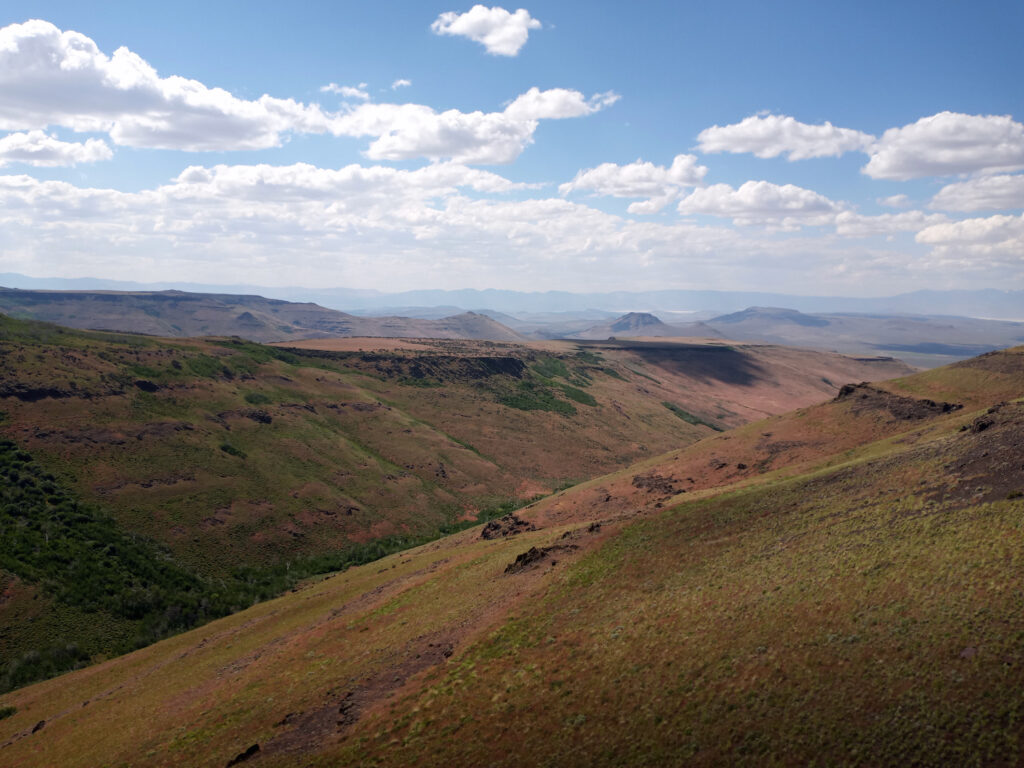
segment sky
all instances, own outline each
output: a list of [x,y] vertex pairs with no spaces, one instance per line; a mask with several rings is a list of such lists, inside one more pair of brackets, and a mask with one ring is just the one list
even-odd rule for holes
[[61,2],[8,0],[0,6],[0,271],[43,277],[374,289],[469,288],[582,291],[676,289],[757,290],[809,295],[882,296],[919,289],[1024,289],[1024,3],[1015,1],[787,2],[531,2],[525,7],[389,0],[374,2]]

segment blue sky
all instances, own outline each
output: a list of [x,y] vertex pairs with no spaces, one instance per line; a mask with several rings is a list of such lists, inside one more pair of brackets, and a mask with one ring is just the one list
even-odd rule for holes
[[364,3],[177,2],[173,4],[8,2],[0,9],[0,271],[41,276],[382,289],[486,287],[579,290],[675,288],[758,289],[804,294],[881,295],[919,288],[1024,288],[1024,45],[1024,5],[1018,2],[875,3],[765,2],[670,3],[538,2],[522,8],[420,2]]

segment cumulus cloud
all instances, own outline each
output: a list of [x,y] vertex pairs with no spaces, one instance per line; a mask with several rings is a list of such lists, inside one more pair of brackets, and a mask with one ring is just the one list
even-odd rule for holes
[[828,122],[821,125],[804,124],[792,117],[777,115],[755,115],[747,118],[736,124],[722,126],[716,125],[702,131],[698,136],[699,149],[704,152],[751,153],[760,158],[773,158],[786,153],[789,161],[820,157],[837,157],[847,152],[862,150],[874,140],[873,136],[855,130],[837,127]]
[[379,166],[365,167],[355,163],[338,169],[323,169],[307,163],[299,163],[288,166],[246,165],[189,166],[169,185],[160,188],[161,193],[177,199],[185,197],[244,199],[284,202],[289,201],[329,201],[332,205],[345,206],[352,199],[387,201],[401,195],[428,198],[442,197],[454,194],[461,188],[493,194],[534,188],[529,184],[512,182],[497,174],[453,163],[436,163],[414,171],[402,170]]
[[408,87],[412,85],[412,81],[404,78],[400,78],[395,80],[390,86],[391,90],[396,90],[403,87]]
[[878,235],[890,235],[901,232],[917,232],[928,226],[933,226],[947,221],[947,217],[941,214],[929,214],[919,211],[909,211],[901,213],[872,216],[861,215],[847,210],[835,215],[836,234],[848,237],[866,237]]
[[438,162],[414,171],[377,166],[324,169],[309,165],[191,167],[165,185],[136,192],[83,188],[62,181],[41,181],[26,175],[0,177],[0,271],[83,276],[102,272],[139,280],[174,279],[183,274],[204,282],[236,283],[241,272],[249,282],[266,284],[351,285],[397,290],[418,287],[486,287],[498,284],[528,291],[571,283],[583,290],[612,290],[628,281],[639,290],[678,284],[682,274],[689,286],[710,288],[741,276],[737,289],[795,291],[870,289],[884,283],[892,291],[913,289],[916,275],[942,267],[947,280],[982,286],[998,279],[1010,284],[1021,279],[1020,249],[1005,236],[986,245],[997,248],[987,255],[969,243],[907,246],[868,245],[811,231],[766,238],[750,231],[687,221],[635,221],[562,198],[524,197],[522,186],[489,171]]
[[431,25],[431,29],[435,34],[442,35],[464,36],[485,46],[487,52],[493,55],[516,56],[527,41],[530,30],[542,28],[541,22],[531,17],[526,9],[519,9],[512,13],[501,7],[488,8],[479,4],[474,6],[467,13],[443,12]]
[[970,115],[946,111],[921,119],[911,124],[886,130],[880,138],[856,130],[834,126],[829,121],[817,126],[802,123],[789,116],[755,115],[734,124],[707,128],[698,135],[698,147],[705,152],[751,153],[760,158],[772,158],[785,154],[788,160],[841,155],[851,151],[862,151],[870,157],[862,171],[875,179],[906,180],[925,177],[964,174],[989,174],[1024,169],[1024,126],[1007,115]]
[[1024,169],[1024,125],[1013,120],[1010,116],[972,115],[945,111],[902,127],[888,129],[870,149],[870,160],[862,171],[872,178],[902,180],[932,176],[944,176],[960,174],[986,174]]
[[77,255],[90,255],[80,269],[95,270],[98,265],[121,274],[184,272],[222,281],[242,267],[252,281],[276,279],[373,283],[394,287],[404,277],[409,288],[421,283],[425,275],[455,274],[464,286],[479,273],[492,285],[497,277],[529,286],[540,269],[556,283],[599,261],[603,270],[635,275],[644,263],[661,272],[684,253],[716,265],[736,234],[724,228],[641,224],[563,199],[504,199],[494,197],[524,187],[487,171],[446,163],[409,171],[383,167],[348,166],[335,170],[300,164],[289,166],[193,166],[162,187],[127,194],[110,189],[82,189],[60,181],[39,181],[26,176],[0,176],[0,267],[26,269],[17,254],[31,254],[37,269],[44,269],[49,260],[61,259],[63,274],[74,274]]
[[366,151],[366,156],[376,160],[402,160],[423,157],[434,159],[449,158],[461,163],[490,164],[509,163],[516,159],[531,141],[538,124],[534,121],[522,121],[510,119],[502,113],[464,112],[449,110],[439,113],[424,105],[366,104],[337,120],[337,129],[346,135],[375,137]]
[[675,157],[669,168],[640,160],[626,165],[604,163],[594,168],[578,172],[572,181],[560,185],[559,192],[564,196],[576,191],[589,191],[599,195],[626,198],[649,198],[645,201],[630,204],[629,213],[643,214],[656,213],[678,196],[684,188],[700,185],[708,169],[698,164],[696,156],[680,154]]
[[346,135],[375,137],[365,155],[375,160],[400,160],[423,157],[475,164],[503,164],[513,162],[532,141],[540,119],[570,118],[591,114],[616,101],[615,94],[599,94],[588,100],[579,92],[563,89],[540,90],[533,88],[509,104],[503,112],[486,113],[478,111],[467,113],[452,109],[439,113],[424,105],[365,104],[333,120],[332,130]]
[[0,139],[0,167],[13,163],[21,163],[39,167],[73,166],[80,163],[91,163],[110,159],[113,155],[112,150],[103,140],[92,138],[83,143],[63,142],[39,129],[27,132],[13,133]]
[[617,102],[621,96],[611,91],[594,95],[588,100],[578,91],[560,88],[555,88],[542,91],[534,86],[508,104],[503,114],[514,120],[529,121],[544,119],[562,119],[589,115]]
[[765,181],[748,181],[736,189],[727,184],[717,184],[695,190],[679,202],[678,211],[685,215],[700,214],[732,218],[736,224],[774,224],[789,229],[805,225],[818,225],[830,223],[841,209],[839,205],[816,192],[790,184],[778,185]]
[[365,90],[367,87],[367,83],[361,83],[357,86],[343,86],[332,82],[327,85],[320,88],[320,92],[328,92],[338,94],[345,98],[359,99],[364,101],[369,99],[369,93]]
[[[539,120],[589,115],[615,102],[617,95],[608,92],[586,99],[579,91],[529,89],[500,112],[437,111],[419,104],[349,104],[339,112],[326,112],[318,105],[265,96],[253,101],[239,99],[224,90],[179,77],[160,77],[148,63],[124,47],[108,58],[91,39],[76,32],[63,32],[48,22],[34,21],[0,28],[0,130],[38,130],[57,124],[79,132],[106,132],[115,144],[192,151],[252,150],[280,146],[290,132],[373,138],[365,153],[372,159],[400,160],[418,158],[488,164],[512,162],[532,141]],[[365,83],[356,88],[332,83],[322,89],[366,102]]]
[[62,31],[48,22],[36,20],[0,28],[0,130],[31,130],[59,124],[80,132],[106,132],[117,145],[193,150],[256,149],[280,145],[282,132],[290,130],[323,132],[327,128],[328,118],[317,106],[306,106],[289,99],[276,99],[265,95],[254,101],[240,100],[224,90],[177,76],[163,78],[143,59],[123,46],[108,57],[87,36],[71,31]]
[[997,175],[972,179],[947,185],[934,196],[929,205],[931,209],[957,211],[1003,210],[1024,208],[1024,175]]
[[1019,262],[1020,254],[1024,252],[1024,214],[1018,216],[1006,215],[997,215],[985,218],[974,218],[952,222],[940,223],[921,230],[916,236],[917,242],[937,246],[947,252],[957,252],[979,254],[999,252],[1013,255]]

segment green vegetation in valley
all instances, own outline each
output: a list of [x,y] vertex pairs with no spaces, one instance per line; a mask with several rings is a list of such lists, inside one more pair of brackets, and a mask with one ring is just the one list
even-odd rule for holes
[[248,596],[238,592],[232,595],[214,591],[173,562],[152,543],[124,534],[112,519],[79,502],[11,440],[0,440],[0,567],[29,583],[37,584],[56,602],[73,607],[87,614],[102,614],[101,622],[130,623],[135,632],[128,646],[84,647],[64,639],[27,650],[20,657],[10,661],[0,677],[0,692],[83,664],[95,652],[123,652],[252,603]]
[[586,392],[573,386],[560,384],[558,387],[569,399],[582,404],[590,406],[597,406],[597,401],[593,396]]
[[545,378],[551,379],[556,377],[569,378],[571,374],[564,361],[555,357],[543,356],[538,359],[532,366],[533,370],[539,375]]
[[[511,391],[505,391],[498,395],[498,402],[509,407],[528,411],[532,410],[549,411],[565,415],[572,415],[576,413],[575,407],[566,400],[593,407],[598,404],[597,399],[579,387],[588,387],[592,383],[590,375],[572,360],[573,365],[567,364],[565,360],[550,356],[541,356],[531,365],[530,370],[533,375],[519,381]],[[557,377],[564,381],[556,381]]]
[[[84,640],[37,637],[34,647],[25,648],[0,671],[0,693],[85,665],[97,652],[109,655],[125,652],[282,593],[303,579],[369,562],[498,517],[534,500],[505,500],[486,507],[475,519],[448,523],[416,534],[399,534],[349,546],[337,552],[296,558],[273,566],[236,568],[227,579],[201,578],[175,563],[169,553],[152,542],[123,532],[115,522],[90,505],[80,503],[27,453],[8,440],[0,440],[0,568],[43,590],[56,603],[93,617],[91,623],[112,628],[106,641],[87,632]],[[237,455],[242,453],[226,444],[221,450]]]
[[685,422],[695,425],[700,425],[708,427],[717,432],[722,432],[724,428],[700,418],[686,411],[677,405],[673,403],[665,401],[662,404]]
[[526,411],[536,410],[549,411],[565,415],[575,414],[576,410],[572,404],[556,396],[550,387],[545,386],[533,380],[525,380],[518,383],[511,392],[499,396],[499,402],[508,407]]

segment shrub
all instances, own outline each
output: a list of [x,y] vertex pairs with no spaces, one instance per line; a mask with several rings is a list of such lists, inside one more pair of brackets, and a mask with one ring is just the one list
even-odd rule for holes
[[220,450],[230,455],[245,459],[248,455],[243,451],[233,446],[229,443],[225,442],[220,445]]

